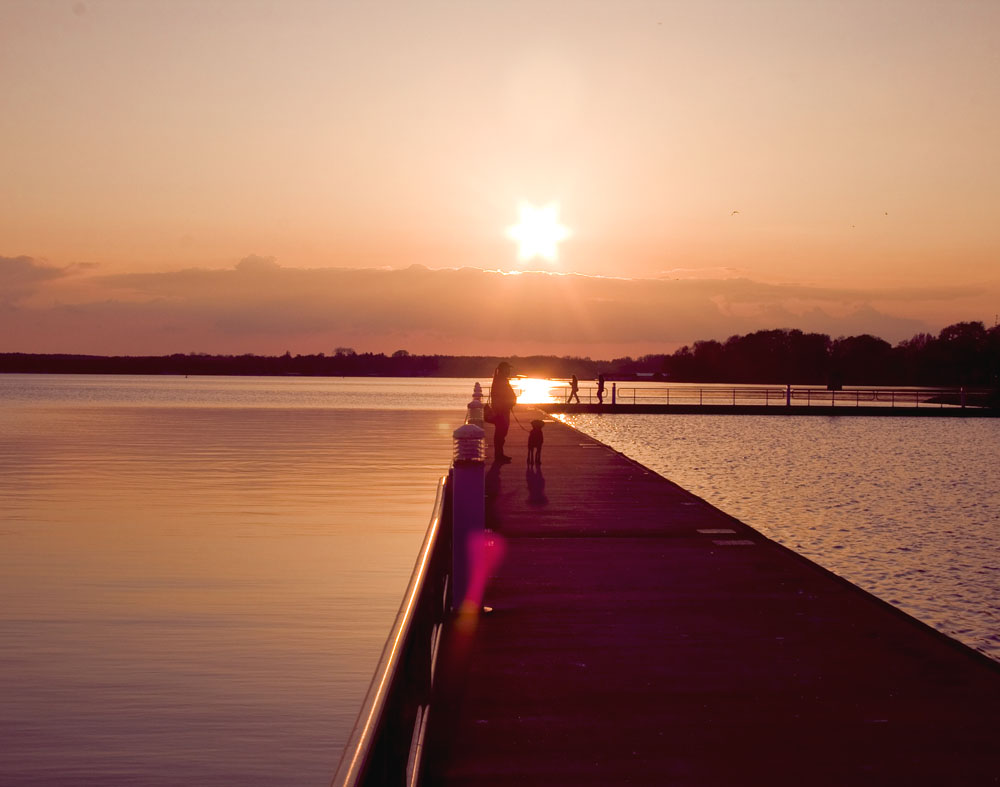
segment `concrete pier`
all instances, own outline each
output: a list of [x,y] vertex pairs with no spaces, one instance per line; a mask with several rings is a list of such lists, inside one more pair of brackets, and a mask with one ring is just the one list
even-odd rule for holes
[[[492,574],[483,602],[493,611],[457,621],[443,643],[425,753],[425,785],[983,785],[1000,783],[1000,666],[878,600],[599,443],[559,423],[547,423],[540,471],[526,469],[526,433],[513,422],[506,447],[514,462],[492,467],[487,476],[487,526],[497,534],[496,555],[504,554]],[[522,425],[542,415],[519,407],[514,412]]]

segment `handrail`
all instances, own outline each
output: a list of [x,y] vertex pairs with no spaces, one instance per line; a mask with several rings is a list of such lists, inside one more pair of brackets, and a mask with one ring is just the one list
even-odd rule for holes
[[[439,480],[432,516],[406,591],[354,727],[330,787],[356,787],[367,784],[382,784],[391,780],[384,777],[389,771],[400,775],[391,782],[402,784],[413,740],[422,735],[423,707],[429,700],[437,639],[435,629],[446,614],[447,573],[451,564],[441,549],[450,539],[441,532],[448,527],[448,476]],[[386,729],[390,724],[394,728],[390,734]],[[385,769],[380,773],[372,772],[379,768]]]
[[[604,392],[604,404],[655,404],[659,405],[694,404],[705,407],[754,403],[764,406],[783,406],[794,403],[806,406],[827,406],[850,405],[858,407],[865,403],[875,406],[894,407],[985,408],[996,395],[990,388],[870,386],[834,389],[817,385],[790,386],[773,384],[743,385],[684,384],[663,382],[651,385],[625,385],[620,381],[609,381]],[[578,391],[582,403],[597,404],[596,387],[582,380]],[[553,380],[552,395],[555,403],[565,403],[570,388],[559,380]]]
[[864,403],[889,407],[985,407],[988,390],[955,387],[913,388],[899,387],[865,387],[833,390],[818,386],[702,386],[662,384],[658,386],[624,386],[618,383],[616,400],[620,404],[697,404],[705,406],[734,405],[748,401],[758,402],[763,406],[783,406],[795,402],[810,406],[860,405]]

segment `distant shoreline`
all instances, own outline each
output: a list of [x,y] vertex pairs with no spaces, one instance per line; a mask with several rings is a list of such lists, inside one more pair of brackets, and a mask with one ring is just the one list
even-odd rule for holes
[[500,361],[510,361],[516,375],[540,378],[593,380],[604,374],[606,381],[627,380],[697,383],[828,386],[835,391],[845,386],[948,387],[999,391],[1000,387],[1000,325],[988,329],[979,321],[949,325],[936,337],[922,333],[895,346],[870,335],[835,338],[785,328],[728,337],[727,341],[703,340],[669,354],[650,354],[635,358],[629,356],[608,360],[552,355],[417,355],[401,349],[391,353],[358,353],[349,347],[337,347],[333,354],[265,356],[252,354],[232,355],[195,353],[154,356],[108,356],[62,353],[0,353],[0,373],[183,375],[340,377],[490,378]]
[[530,376],[568,378],[574,374],[583,379],[594,379],[598,374],[610,372],[611,362],[549,356],[482,356],[414,355],[398,352],[391,355],[364,353],[283,356],[176,354],[165,356],[107,356],[58,354],[0,353],[0,373],[182,375],[308,377],[404,377],[489,378],[501,360],[511,361],[517,373]]

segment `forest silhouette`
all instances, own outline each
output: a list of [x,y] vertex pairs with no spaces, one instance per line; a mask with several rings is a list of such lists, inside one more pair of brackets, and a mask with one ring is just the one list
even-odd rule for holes
[[[647,377],[675,382],[778,384],[967,386],[990,387],[1000,386],[1000,324],[987,329],[982,322],[960,322],[944,328],[937,336],[921,333],[894,346],[883,339],[866,334],[832,339],[828,335],[791,329],[762,330],[721,341],[703,340],[669,353],[606,360],[549,356],[507,356],[518,374],[540,377],[593,379],[603,373],[608,380]],[[10,353],[0,354],[0,373],[46,373],[349,376],[484,377],[501,359],[495,356],[416,355],[400,349],[391,354],[359,352],[340,346],[331,354],[265,356],[253,355],[174,354],[167,356],[110,356]]]

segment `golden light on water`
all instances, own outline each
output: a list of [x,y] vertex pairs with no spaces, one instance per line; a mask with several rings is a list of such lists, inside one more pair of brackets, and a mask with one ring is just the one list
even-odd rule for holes
[[508,229],[508,236],[519,244],[519,258],[522,262],[541,257],[551,262],[556,260],[558,253],[557,244],[570,236],[570,230],[558,222],[559,204],[554,202],[538,208],[525,202],[519,205],[520,222]]
[[564,400],[566,391],[564,382],[555,380],[526,377],[521,377],[512,382],[512,386],[517,394],[517,403],[528,404],[534,404],[560,402]]

